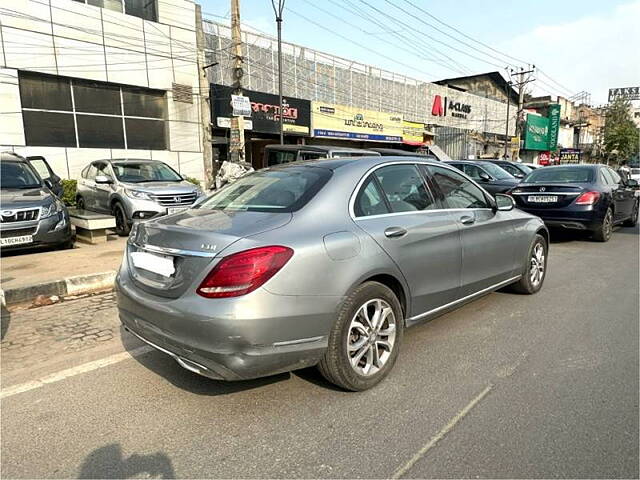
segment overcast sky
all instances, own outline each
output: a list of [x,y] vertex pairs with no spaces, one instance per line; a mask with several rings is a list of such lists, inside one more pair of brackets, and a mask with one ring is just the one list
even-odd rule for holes
[[[517,2],[464,0],[286,0],[283,31],[284,40],[422,79],[430,81],[469,74],[500,70],[506,77],[505,67],[513,68],[523,62],[536,65],[541,72],[532,84],[535,94],[548,94],[568,96],[584,91],[590,92],[593,105],[606,104],[608,88],[640,85],[640,1],[591,0],[521,0]],[[275,25],[271,0],[241,0],[241,17],[246,26],[275,35]],[[228,24],[230,0],[200,0],[206,18]]]

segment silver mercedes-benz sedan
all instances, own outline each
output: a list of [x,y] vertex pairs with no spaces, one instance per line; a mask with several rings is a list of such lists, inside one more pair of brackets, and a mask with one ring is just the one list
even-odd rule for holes
[[187,211],[134,225],[117,281],[120,318],[126,329],[146,342],[176,359],[184,368],[214,379],[237,380],[254,378],[316,365],[328,380],[348,390],[364,390],[378,383],[389,373],[400,351],[404,329],[507,285],[518,292],[532,294],[540,290],[545,277],[549,235],[541,219],[516,209],[510,196],[498,195],[494,198],[461,172],[439,162],[407,157],[363,157],[298,163],[257,171],[216,192]]

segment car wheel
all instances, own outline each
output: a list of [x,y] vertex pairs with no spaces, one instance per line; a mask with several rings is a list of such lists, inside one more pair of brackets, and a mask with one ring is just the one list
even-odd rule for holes
[[78,196],[76,200],[76,208],[79,210],[85,210],[86,208],[85,202],[83,198],[83,197]]
[[548,245],[544,237],[537,233],[529,249],[524,271],[519,281],[513,285],[512,289],[518,293],[527,294],[533,294],[539,291],[543,284],[546,274]]
[[397,358],[402,338],[404,321],[400,302],[391,289],[377,282],[366,282],[360,286],[343,302],[329,336],[328,348],[318,367],[323,376],[329,381],[346,390],[359,391],[369,389],[384,379],[392,368]]
[[608,208],[604,218],[602,222],[598,228],[593,232],[593,240],[600,242],[607,242],[611,238],[613,226],[613,212],[611,208]]
[[116,225],[115,230],[118,235],[124,237],[129,235],[131,228],[124,208],[121,203],[116,203],[112,209],[112,213],[115,218]]
[[624,222],[622,226],[629,227],[633,227],[637,224],[638,220],[639,213],[640,201],[636,201],[633,208],[631,217]]

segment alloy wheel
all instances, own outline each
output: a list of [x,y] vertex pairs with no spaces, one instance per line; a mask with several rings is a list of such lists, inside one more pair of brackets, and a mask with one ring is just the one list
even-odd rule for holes
[[603,233],[604,238],[608,238],[611,236],[612,230],[612,211],[608,210],[603,221]]
[[347,351],[350,363],[355,372],[363,376],[370,376],[381,370],[390,358],[396,340],[396,319],[392,307],[384,299],[376,298],[365,302],[357,311],[350,324],[347,339]]
[[531,258],[530,265],[530,272],[529,270],[531,284],[536,288],[542,281],[544,276],[545,270],[545,252],[544,247],[542,243],[537,243],[534,248]]

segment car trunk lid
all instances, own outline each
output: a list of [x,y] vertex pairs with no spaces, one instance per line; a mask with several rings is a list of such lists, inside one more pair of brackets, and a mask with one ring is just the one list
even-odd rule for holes
[[556,184],[552,183],[544,184],[521,184],[510,192],[516,199],[517,204],[523,207],[546,208],[560,208],[568,206],[582,193],[588,190],[583,187],[569,184]]
[[195,208],[179,214],[144,223],[140,223],[130,237],[127,248],[127,261],[132,279],[140,289],[152,294],[169,298],[177,298],[221,258],[224,250],[240,239],[280,227],[289,222],[292,215],[288,213],[242,212],[231,212],[219,210],[206,210]]

